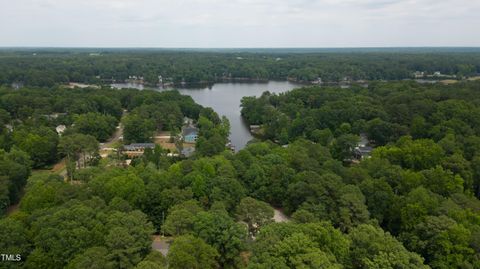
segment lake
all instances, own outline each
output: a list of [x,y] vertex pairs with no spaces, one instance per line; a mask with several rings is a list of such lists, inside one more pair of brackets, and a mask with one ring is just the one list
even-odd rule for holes
[[[231,127],[230,139],[232,143],[237,151],[244,148],[248,141],[253,138],[249,131],[249,127],[243,120],[240,112],[241,110],[240,105],[242,97],[247,96],[259,96],[265,91],[269,91],[273,93],[281,93],[301,86],[302,85],[286,81],[271,81],[263,83],[237,83],[233,82],[221,83],[216,83],[212,86],[197,88],[177,88],[180,93],[191,96],[197,103],[203,106],[213,108],[220,116],[224,115],[229,119]],[[115,84],[111,87],[120,88],[133,88],[144,89],[143,85],[138,85],[129,83],[123,84]]]

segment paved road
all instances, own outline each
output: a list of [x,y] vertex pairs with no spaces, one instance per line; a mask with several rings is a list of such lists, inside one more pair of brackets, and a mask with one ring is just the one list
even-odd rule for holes
[[124,128],[121,122],[123,122],[122,121],[126,114],[126,112],[124,112],[118,126],[117,125],[116,130],[112,136],[112,137],[107,140],[107,142],[101,144],[100,149],[101,150],[112,148],[114,144],[123,138],[123,134]]
[[167,255],[169,250],[172,239],[171,237],[162,237],[157,235],[153,237],[152,248],[155,250],[160,252],[165,256]]
[[286,222],[290,221],[290,218],[284,214],[281,210],[277,209],[274,209],[274,221],[278,223],[281,222]]

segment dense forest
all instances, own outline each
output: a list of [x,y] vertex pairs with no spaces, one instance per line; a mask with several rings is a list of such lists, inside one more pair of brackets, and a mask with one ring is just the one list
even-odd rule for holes
[[[21,254],[21,263],[3,262],[0,266],[9,268],[359,268],[480,268],[480,202],[477,197],[480,183],[479,91],[480,83],[472,82],[449,85],[422,85],[411,82],[390,82],[349,89],[308,87],[277,95],[265,93],[260,98],[244,97],[242,114],[250,123],[262,126],[262,141],[253,141],[244,149],[235,154],[224,147],[229,125],[211,109],[203,108],[175,91],[164,92],[102,89],[1,89],[2,121],[6,127],[2,130],[2,160],[0,168],[4,206],[17,201],[26,185],[18,210],[0,219],[0,248],[3,253]],[[95,158],[66,177],[38,170],[77,150],[81,152],[98,148],[98,144],[121,118],[125,123],[125,136],[132,121],[130,141],[147,141],[154,127],[169,129],[178,128],[183,115],[196,119],[200,128],[197,153],[189,159],[168,158],[165,150],[157,146],[127,167]],[[375,148],[369,158],[353,163],[355,145],[363,134]],[[166,257],[151,247],[153,234],[167,235],[171,243]],[[51,133],[59,122],[71,126],[60,136]],[[273,219],[275,210],[280,208],[289,217],[281,222]],[[44,117],[59,112],[59,117]]]
[[[371,145],[376,147],[371,157],[362,161],[359,165],[340,166],[333,172],[349,189],[350,197],[357,193],[357,201],[362,201],[365,210],[350,205],[349,209],[354,211],[346,216],[366,217],[360,224],[371,218],[384,230],[397,237],[408,250],[419,253],[432,268],[478,268],[479,197],[480,179],[480,136],[479,83],[464,83],[453,86],[431,85],[426,86],[411,82],[396,83],[375,83],[366,88],[361,87],[348,89],[307,87],[278,95],[265,93],[259,98],[245,97],[242,102],[242,114],[250,123],[262,125],[261,136],[291,147],[291,142],[306,139],[329,154],[338,161],[351,164],[361,134],[366,135]],[[325,194],[331,195],[332,190],[323,185],[317,195],[317,187],[325,184],[324,171],[314,174],[309,172],[304,178],[285,184],[294,197],[289,197],[288,193],[282,193],[277,200],[266,200],[285,208],[287,212],[301,213],[312,219],[328,219],[341,230],[348,231],[342,222],[337,222],[335,214],[343,215],[341,208],[329,209],[330,202],[319,202]],[[295,165],[309,171],[313,166],[305,158]],[[350,219],[350,225],[360,220]]]
[[[199,154],[215,154],[223,150],[228,134],[224,131],[220,130],[225,122],[228,129],[228,122],[222,121],[211,109],[206,109],[195,103],[190,97],[180,95],[177,91],[155,92],[151,91],[98,89],[26,88],[19,90],[0,88],[0,146],[2,183],[0,187],[0,211],[4,212],[9,205],[17,202],[31,169],[48,169],[65,157],[69,179],[78,177],[74,168],[96,164],[100,161],[99,150],[99,142],[106,142],[112,135],[120,121],[123,120],[125,142],[151,142],[155,131],[166,130],[179,130],[185,116],[202,122],[200,140],[204,144],[198,149]],[[58,126],[62,126],[66,129],[61,132],[57,131]]]
[[107,84],[114,81],[123,82],[131,77],[142,78],[142,82],[151,85],[157,85],[160,75],[164,83],[188,83],[211,82],[234,79],[262,80],[273,79],[283,80],[287,79],[306,82],[317,80],[320,76],[322,81],[337,82],[344,80],[395,80],[412,78],[414,72],[420,71],[430,75],[436,72],[458,77],[473,76],[480,73],[480,52],[476,50],[453,49],[449,50],[403,50],[399,49],[383,50],[338,50],[326,51],[304,50],[243,50],[238,51],[206,50],[159,50],[69,49],[2,49],[0,53],[0,84],[11,84],[37,86],[51,86],[73,82],[96,84]]

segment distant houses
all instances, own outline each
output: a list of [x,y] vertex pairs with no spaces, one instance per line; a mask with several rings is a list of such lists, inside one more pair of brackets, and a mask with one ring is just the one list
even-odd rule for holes
[[41,115],[44,117],[49,120],[54,120],[59,118],[60,117],[65,116],[68,114],[66,113],[51,113],[53,114],[49,114]]
[[419,71],[415,71],[417,72],[414,72],[413,76],[418,79],[419,78],[423,78],[425,76],[425,72]]
[[102,88],[98,85],[90,84],[81,83],[71,82],[65,87],[70,89],[79,88],[83,89],[86,88],[91,88],[98,89]]
[[[428,72],[424,71],[415,71],[412,75],[414,76],[412,77],[418,81],[416,82],[424,83],[427,81],[431,81],[435,79],[442,78],[447,78],[456,79],[456,75],[454,74],[442,74],[441,71]],[[429,79],[427,80],[422,80],[424,79]]]
[[185,117],[184,120],[184,125],[182,129],[181,133],[173,137],[171,132],[162,132],[164,134],[153,137],[155,143],[134,143],[127,145],[123,145],[123,153],[130,159],[142,156],[145,152],[146,149],[155,149],[157,144],[167,151],[166,156],[169,157],[182,157],[187,158],[193,156],[195,149],[195,144],[198,138],[199,129],[194,124],[193,120]]

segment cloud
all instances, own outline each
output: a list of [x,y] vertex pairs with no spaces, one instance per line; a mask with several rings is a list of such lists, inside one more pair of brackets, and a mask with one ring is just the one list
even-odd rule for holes
[[257,46],[264,47],[401,46],[480,46],[480,35],[475,35],[475,27],[480,24],[480,1],[460,0],[178,0],[174,1],[160,0],[1,0],[4,16],[0,16],[0,46],[141,46],[164,47],[252,47]]

